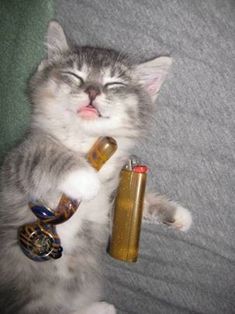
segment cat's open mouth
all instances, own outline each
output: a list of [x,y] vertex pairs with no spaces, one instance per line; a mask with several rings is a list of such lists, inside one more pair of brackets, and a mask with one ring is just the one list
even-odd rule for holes
[[78,110],[78,115],[83,118],[88,119],[93,119],[97,118],[102,117],[102,116],[98,109],[91,103],[87,106],[85,106]]

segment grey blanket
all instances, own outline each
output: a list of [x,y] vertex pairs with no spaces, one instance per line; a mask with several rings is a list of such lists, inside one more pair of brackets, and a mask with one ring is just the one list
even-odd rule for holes
[[171,55],[174,59],[174,65],[170,74],[160,93],[149,139],[139,144],[137,151],[150,167],[149,188],[180,202],[191,210],[194,221],[191,230],[187,233],[178,232],[156,224],[143,223],[139,261],[135,264],[125,264],[104,256],[106,272],[106,300],[115,304],[121,313],[135,314],[176,313],[185,313],[228,314],[235,313],[235,283],[234,200],[235,192],[234,171],[235,159],[234,144],[235,54],[235,0],[209,0],[205,1],[163,0],[95,0],[77,1],[56,0],[57,19],[65,26],[67,33],[81,44],[88,44],[115,48],[127,52],[139,61],[144,61],[160,55]]

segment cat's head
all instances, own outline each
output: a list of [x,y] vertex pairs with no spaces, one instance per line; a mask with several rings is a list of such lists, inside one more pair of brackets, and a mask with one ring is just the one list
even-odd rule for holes
[[148,124],[148,117],[152,110],[152,105],[155,101],[161,85],[165,78],[172,61],[169,57],[160,57],[148,62],[137,65],[124,55],[110,49],[79,47],[68,44],[66,37],[62,28],[57,22],[53,21],[49,25],[47,35],[47,56],[41,63],[31,81],[31,96],[33,105],[33,123],[55,134],[62,133],[66,136],[82,132],[91,136],[107,135],[112,136],[124,135],[129,136],[137,136],[140,130],[146,128]]

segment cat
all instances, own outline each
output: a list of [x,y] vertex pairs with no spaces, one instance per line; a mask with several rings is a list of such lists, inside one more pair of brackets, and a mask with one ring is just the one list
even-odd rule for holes
[[[82,47],[69,43],[61,25],[55,21],[50,21],[47,32],[47,55],[40,63],[29,84],[29,93],[32,105],[31,125],[22,142],[7,155],[1,170],[0,233],[1,237],[0,254],[0,303],[1,313],[37,314],[35,313],[62,314],[116,314],[115,306],[102,301],[102,273],[100,269],[101,255],[107,243],[112,205],[111,196],[117,187],[119,173],[131,152],[136,140],[143,135],[145,130],[161,85],[165,79],[172,62],[170,57],[162,57],[140,64],[135,64],[125,55],[110,49]],[[36,221],[28,206],[28,202],[33,199],[43,199],[54,209],[63,193],[74,199],[82,199],[80,207],[71,219],[56,227],[64,250],[61,258],[44,262],[34,262],[22,253],[17,241],[17,229],[24,224]],[[148,217],[158,217],[159,221],[184,231],[188,230],[192,220],[189,211],[176,203],[172,202],[161,196],[146,193],[144,215]],[[117,151],[98,173],[86,160],[85,155],[99,136],[110,136],[116,139],[119,147]]]

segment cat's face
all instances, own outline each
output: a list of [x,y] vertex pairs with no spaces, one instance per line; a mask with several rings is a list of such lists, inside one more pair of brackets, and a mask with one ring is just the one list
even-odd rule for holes
[[[74,51],[60,57],[50,65],[38,72],[41,78],[38,82],[38,86],[35,86],[36,113],[48,120],[60,122],[64,127],[66,125],[71,128],[76,125],[90,133],[103,132],[110,133],[111,130],[125,129],[131,127],[133,130],[139,122],[139,104],[141,97],[138,92],[137,82],[132,79],[132,73],[131,68],[125,60],[118,61],[118,54],[114,52],[100,49],[86,48],[79,48]],[[151,102],[146,96],[146,101]]]
[[[152,101],[156,96],[163,79],[170,64],[170,58],[159,58],[154,60],[164,59],[164,68],[161,61],[158,65],[159,71],[154,71],[154,66],[149,66],[153,61],[137,66],[133,65],[126,57],[112,50],[106,49],[85,47],[69,49],[63,30],[58,23],[53,22],[49,24],[48,35],[48,58],[42,61],[32,81],[32,98],[34,105],[34,118],[37,123],[48,129],[71,133],[71,130],[82,130],[90,135],[114,135],[123,134],[136,136],[141,128],[147,123],[146,119],[151,111]],[[144,69],[144,64],[147,69],[147,75]]]

